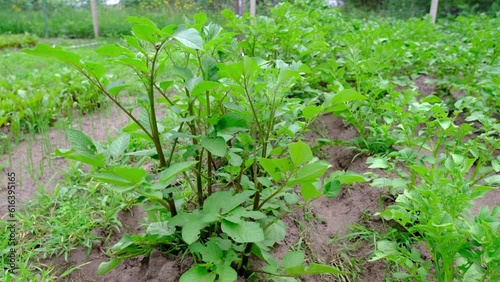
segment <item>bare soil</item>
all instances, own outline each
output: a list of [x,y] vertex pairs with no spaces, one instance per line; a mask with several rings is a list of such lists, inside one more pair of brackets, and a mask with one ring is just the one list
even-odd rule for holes
[[[368,243],[359,245],[349,250],[349,259],[346,259],[346,248],[340,244],[329,243],[333,239],[346,234],[352,224],[368,224],[371,229],[383,230],[384,226],[379,218],[372,215],[390,203],[381,200],[382,191],[372,188],[366,183],[342,190],[341,196],[332,199],[322,198],[313,203],[307,210],[294,213],[286,219],[287,235],[284,241],[275,247],[273,254],[279,259],[291,248],[301,242],[302,247],[306,247],[309,262],[317,262],[333,264],[342,269],[359,272],[361,276],[334,279],[330,276],[313,276],[303,277],[302,281],[383,281],[385,270],[384,261],[368,262],[367,258],[371,257],[372,247]],[[123,225],[121,233],[115,234],[107,241],[106,245],[100,244],[94,246],[87,255],[88,250],[81,248],[71,251],[67,262],[61,257],[50,258],[44,264],[57,266],[61,271],[74,266],[82,266],[63,281],[114,281],[118,282],[137,281],[178,281],[180,275],[190,267],[193,261],[188,257],[182,258],[163,254],[157,251],[152,252],[150,257],[140,257],[128,260],[104,276],[97,276],[97,269],[100,263],[109,260],[105,253],[106,248],[117,242],[123,233],[133,234],[143,231],[140,227],[142,220],[146,215],[137,206],[131,211],[123,211],[118,215]],[[40,186],[44,185],[50,191],[55,185],[67,166],[65,160],[57,158],[49,160],[50,157],[42,147],[41,137],[36,135],[36,140],[32,142],[22,141],[12,152],[12,166],[8,166],[8,156],[3,156],[1,160],[5,167],[5,171],[15,171],[22,180],[18,191],[18,198],[21,203],[29,199],[34,198]],[[107,114],[99,113],[86,116],[78,127],[95,140],[102,141],[113,135],[128,122],[127,117],[115,108],[111,108]],[[345,148],[332,146],[322,149],[322,156],[332,164],[332,170],[349,170],[361,173],[367,172],[366,157],[356,156],[356,152]],[[353,128],[346,126],[341,119],[329,116],[325,116],[320,119],[322,134],[334,139],[348,140],[357,134]],[[62,131],[53,129],[49,133],[52,153],[58,147],[69,147]],[[478,208],[484,205],[500,204],[500,193],[497,189],[477,203]],[[37,170],[33,179],[27,171],[28,146],[31,146],[33,164]],[[419,88],[427,94],[433,91],[432,86],[423,86],[425,80],[421,77]],[[5,190],[0,190],[0,198],[5,199],[6,194]],[[0,206],[1,212],[5,211],[6,203],[2,202]],[[348,263],[351,258],[358,263]],[[103,230],[94,230],[99,235]],[[40,173],[40,167],[44,167],[44,172]]]

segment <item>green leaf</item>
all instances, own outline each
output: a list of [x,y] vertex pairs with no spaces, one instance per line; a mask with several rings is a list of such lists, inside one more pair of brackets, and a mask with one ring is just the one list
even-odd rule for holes
[[223,220],[221,225],[222,231],[232,238],[235,242],[240,243],[253,243],[260,242],[264,240],[264,234],[263,230],[259,224],[255,222],[244,222],[237,224],[230,222],[226,220]]
[[196,29],[192,28],[188,28],[190,29],[186,29],[173,33],[173,37],[185,46],[189,48],[194,49],[203,50],[203,41],[199,33]]
[[119,265],[122,260],[123,259],[116,258],[112,258],[111,260],[107,262],[103,262],[98,266],[97,273],[99,275],[103,275],[107,273]]
[[259,163],[264,169],[273,179],[275,181],[279,181],[282,177],[283,176],[278,168],[275,164],[274,160],[273,159],[259,158]]
[[109,44],[111,45],[106,45],[96,49],[95,50],[96,53],[106,56],[115,57],[124,56],[131,57],[135,57],[135,54],[127,48],[119,45],[117,44]]
[[306,275],[327,274],[332,274],[339,275],[344,273],[337,268],[331,266],[319,264],[312,263],[310,266],[306,266],[302,265],[289,268],[285,269],[285,272],[290,275],[297,276]]
[[311,161],[313,158],[313,154],[308,144],[307,144],[300,141],[295,143],[290,143],[288,146],[292,162],[293,162],[296,167],[303,164],[303,163]]
[[105,74],[106,70],[106,69],[103,65],[91,62],[86,62],[84,67],[88,74],[89,74],[95,77],[95,78],[99,79]]
[[187,222],[182,228],[182,237],[185,242],[189,245],[197,241],[199,237],[201,230],[201,229],[205,228],[208,224],[199,220],[192,220],[194,221]]
[[335,177],[335,179],[339,180],[341,183],[342,184],[349,184],[361,182],[366,182],[367,180],[364,176],[355,172],[349,171],[347,171]]
[[[492,160],[491,163],[492,167],[495,171],[496,172],[500,172],[500,162],[497,160]],[[0,121],[0,125],[1,127],[1,123]]]
[[365,100],[368,98],[352,89],[345,89],[340,91],[329,99],[329,100],[325,101],[323,106],[324,108],[328,108],[337,104],[345,102],[361,100]]
[[179,174],[185,171],[190,169],[199,162],[197,161],[188,161],[184,162],[176,163],[173,164],[168,168],[158,174],[159,179],[163,182],[166,183],[170,184],[170,181],[174,180],[178,175]]
[[298,169],[295,177],[291,179],[286,185],[291,186],[299,184],[303,184],[305,182],[315,182],[319,180],[324,174],[330,166],[327,162],[319,161],[318,162],[310,163]]
[[219,276],[219,282],[232,282],[237,281],[237,273],[230,265],[226,264],[218,264],[217,267],[216,272]]
[[215,156],[224,157],[227,151],[227,145],[225,139],[219,136],[215,138],[203,137],[202,137],[200,142],[202,146]]
[[113,81],[115,82],[111,82],[108,86],[107,91],[111,94],[116,96],[121,90],[129,86],[128,84],[124,84],[124,82],[122,81]]
[[214,58],[207,56],[203,56],[201,60],[201,66],[203,71],[204,77],[202,78],[206,81],[217,81],[219,68],[217,66],[217,62]]
[[170,236],[174,234],[176,229],[172,226],[168,226],[168,221],[162,221],[160,222],[156,222],[150,223],[148,227],[147,228],[146,233],[152,235],[166,236]]
[[132,237],[128,234],[124,234],[116,244],[112,246],[111,250],[115,253],[118,253],[124,250],[125,250],[129,247],[134,245],[134,241]]
[[141,182],[146,176],[147,174],[145,170],[141,168],[135,167],[113,167],[111,171],[113,173],[119,177],[126,180],[131,184],[137,184]]
[[82,63],[81,58],[77,55],[73,53],[64,50],[59,47],[51,47],[46,44],[39,44],[33,49],[23,50],[25,53],[38,56],[55,58],[68,64],[73,66],[78,69],[82,69]]
[[382,240],[377,242],[377,247],[375,253],[375,257],[369,259],[369,261],[373,261],[391,256],[398,256],[401,254],[398,250],[397,243],[387,240]]
[[130,143],[130,135],[126,133],[123,133],[111,143],[109,150],[111,155],[115,158],[123,154],[128,147]]
[[473,263],[465,273],[463,277],[463,281],[474,282],[484,281],[485,274],[485,270],[482,266],[477,264],[478,263]]
[[301,186],[301,190],[300,191],[302,196],[304,200],[307,200],[315,198],[321,196],[321,194],[315,186],[311,183],[305,183]]
[[471,199],[476,199],[483,198],[489,191],[494,190],[495,190],[495,188],[490,186],[476,185],[478,186],[473,186],[475,187],[471,189],[470,194]]
[[484,179],[484,182],[485,184],[493,186],[494,185],[500,185],[500,175],[494,175],[490,177]]
[[139,39],[155,44],[158,40],[158,38],[156,35],[157,31],[156,33],[157,28],[154,27],[149,25],[139,24],[134,24],[132,27],[133,35]]
[[248,126],[245,119],[241,114],[234,112],[229,112],[224,115],[218,120],[216,126],[215,124],[215,129],[218,134],[225,135],[232,135],[238,132],[244,131],[248,131]]
[[259,163],[264,169],[273,179],[275,181],[279,181],[285,174],[286,173],[292,169],[292,166],[289,159],[288,158],[284,159],[275,159],[259,158]]
[[341,191],[341,186],[342,186],[340,181],[336,179],[333,180],[325,184],[324,189],[324,194],[325,194],[327,198],[331,198],[335,197],[339,195]]
[[284,269],[285,269],[297,266],[303,265],[305,256],[305,252],[303,250],[300,250],[296,251],[290,251],[285,254],[282,260],[282,265]]
[[139,39],[133,36],[125,35],[123,35],[123,37],[129,46],[136,48],[139,51],[143,54],[145,55],[147,54],[145,50],[141,45],[139,42]]
[[452,126],[452,121],[448,120],[439,120],[438,122],[442,129],[445,130],[449,128],[450,126],[451,124]]
[[133,188],[137,184],[141,182],[146,176],[146,172],[142,168],[128,167],[114,167],[109,171],[102,173],[91,174],[91,176],[100,181],[111,184],[119,186],[125,186],[121,189],[124,191],[127,191]]
[[147,18],[143,17],[134,16],[130,16],[126,18],[126,22],[134,24],[140,24],[148,26],[154,28],[156,28],[156,24]]
[[274,245],[277,242],[283,241],[285,239],[286,233],[286,228],[285,223],[281,220],[277,220],[277,221],[271,224],[265,231],[265,242],[263,242],[265,245],[270,246]]
[[203,210],[206,213],[212,213],[225,214],[229,212],[243,203],[251,197],[255,192],[247,190],[233,195],[233,192],[229,191],[221,191],[214,193],[210,196],[204,201]]
[[309,122],[313,120],[322,110],[322,107],[314,105],[315,104],[308,104],[303,110],[302,108],[302,113],[307,122]]
[[213,272],[209,272],[204,266],[198,265],[197,265],[185,272],[180,278],[179,282],[210,282],[215,281],[216,275],[217,274]]
[[64,158],[73,160],[94,166],[99,167],[104,167],[105,163],[104,160],[104,156],[101,154],[98,155],[85,153],[75,154],[75,150],[68,150],[70,151],[56,149],[55,155],[64,157]]
[[367,168],[379,168],[384,169],[389,168],[389,164],[387,160],[386,159],[371,157],[369,157],[366,162],[372,164]]
[[78,153],[81,154],[81,153],[85,154],[94,155],[97,151],[96,147],[91,138],[82,132],[78,130],[70,129],[65,130],[66,136],[69,140],[73,149]]
[[221,264],[223,257],[223,252],[221,248],[214,242],[210,241],[208,241],[205,246],[198,242],[194,244],[193,244],[189,247],[192,252],[199,252],[202,256],[203,261],[206,262],[217,264]]
[[442,227],[451,226],[453,223],[453,219],[450,214],[449,214],[446,212],[442,212],[441,214],[434,216],[431,220],[433,226],[438,227]]
[[123,57],[116,60],[115,59],[115,63],[124,65],[129,67],[135,70],[140,71],[144,73],[148,73],[150,71],[149,70],[145,62],[137,58],[133,58]]
[[160,83],[160,87],[163,91],[167,91],[170,87],[171,86],[173,85],[174,81],[163,81],[161,82]]
[[160,35],[164,37],[168,38],[172,37],[172,35],[177,27],[177,25],[173,24],[166,26],[161,29],[160,31]]
[[202,81],[199,83],[193,88],[192,93],[194,97],[196,97],[202,94],[203,94],[207,91],[209,91],[217,88],[221,86],[221,84],[217,82],[211,81]]
[[116,174],[107,172],[109,173],[101,173],[91,174],[90,176],[98,180],[106,183],[120,186],[124,186],[128,187],[133,185],[131,182],[116,175]]

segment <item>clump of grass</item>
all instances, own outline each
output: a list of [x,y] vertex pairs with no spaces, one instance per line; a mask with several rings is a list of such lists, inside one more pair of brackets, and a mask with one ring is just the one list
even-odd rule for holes
[[[89,252],[94,243],[108,240],[102,237],[103,232],[109,236],[120,228],[121,224],[117,217],[118,212],[124,208],[122,198],[108,189],[102,189],[99,185],[87,178],[75,178],[69,176],[60,182],[53,192],[46,192],[44,188],[40,189],[38,194],[35,198],[19,208],[17,215],[18,222],[16,226],[18,263],[19,270],[13,278],[17,277],[54,276],[55,267],[41,263],[42,259],[54,256],[63,256],[67,260],[70,251],[80,246],[84,246]],[[4,231],[0,237],[0,250],[8,250],[8,223],[2,219],[0,223],[0,229]],[[66,175],[75,174],[81,168],[77,165],[69,169]],[[3,265],[7,261],[6,253],[2,252],[1,260]]]
[[24,34],[0,34],[0,49],[9,48],[22,48],[34,46],[38,43],[39,39],[36,35],[26,33]]

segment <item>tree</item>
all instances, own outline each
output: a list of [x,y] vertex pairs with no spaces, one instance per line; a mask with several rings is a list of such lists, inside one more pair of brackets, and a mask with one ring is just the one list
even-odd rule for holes
[[432,24],[435,24],[436,22],[437,15],[438,5],[439,0],[431,0],[430,14],[432,18]]
[[93,25],[94,30],[94,34],[95,38],[99,37],[99,27],[97,9],[97,5],[96,0],[90,0]]

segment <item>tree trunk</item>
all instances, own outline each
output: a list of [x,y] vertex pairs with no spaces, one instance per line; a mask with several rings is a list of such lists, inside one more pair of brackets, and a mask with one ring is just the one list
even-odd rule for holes
[[253,17],[255,17],[256,13],[256,0],[250,0],[250,15]]
[[97,5],[96,0],[90,0],[93,25],[95,39],[99,37],[99,25],[98,20]]
[[238,14],[239,16],[243,16],[244,12],[245,1],[243,0],[237,0],[238,2]]
[[436,23],[437,16],[438,4],[439,0],[431,0],[431,6],[430,11],[432,25]]
[[48,38],[48,17],[46,4],[46,0],[43,0],[42,3],[42,10],[44,22],[44,26],[45,38]]

